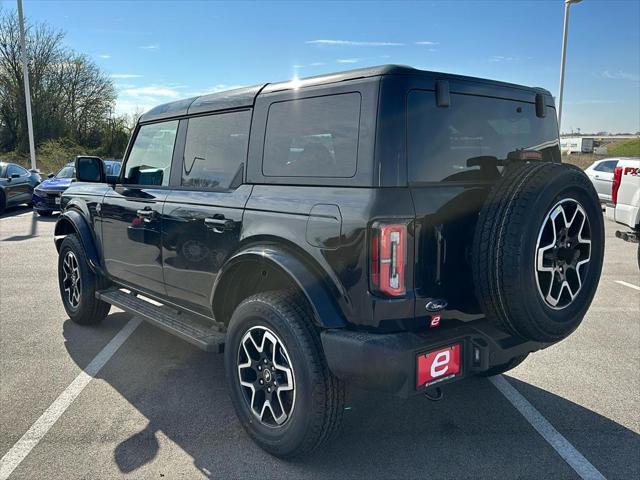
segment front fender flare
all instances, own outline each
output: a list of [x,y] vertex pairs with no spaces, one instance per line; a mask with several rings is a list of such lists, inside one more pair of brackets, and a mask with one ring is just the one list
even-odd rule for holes
[[56,240],[56,248],[59,250],[61,242],[57,237],[74,233],[78,235],[82,244],[88,259],[90,268],[94,271],[102,272],[100,259],[90,225],[83,215],[78,210],[67,210],[61,214],[56,223],[54,233]]
[[290,278],[304,295],[313,311],[315,321],[321,328],[344,328],[346,324],[343,313],[334,299],[339,294],[336,288],[333,293],[331,286],[323,280],[320,274],[293,253],[289,251],[274,245],[253,245],[241,250],[230,257],[218,274],[213,288],[212,299],[212,306],[217,301],[221,301],[224,294],[226,281],[231,281],[228,274],[234,270],[237,266],[245,262],[266,263],[280,270]]

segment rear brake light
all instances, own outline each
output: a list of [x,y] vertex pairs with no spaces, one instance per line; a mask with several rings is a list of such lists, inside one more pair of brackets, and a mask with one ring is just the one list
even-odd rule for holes
[[612,186],[612,192],[611,196],[613,205],[617,203],[618,192],[621,183],[623,167],[616,167],[614,171],[613,181]]
[[372,290],[388,296],[402,296],[406,293],[405,278],[406,256],[407,229],[406,224],[395,224],[377,223],[372,226],[371,237],[370,262],[370,278]]

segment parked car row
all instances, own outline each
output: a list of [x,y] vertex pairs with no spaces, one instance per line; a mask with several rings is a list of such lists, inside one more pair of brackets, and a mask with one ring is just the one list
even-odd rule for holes
[[[57,174],[51,174],[48,179],[44,181],[34,189],[32,202],[35,211],[42,216],[50,216],[55,212],[60,210],[60,203],[61,195],[71,184],[75,179],[75,166],[74,162],[70,162],[63,167]],[[114,176],[119,175],[121,162],[113,160],[104,160],[105,168],[107,176]]]
[[41,183],[42,179],[38,172],[28,170],[18,164],[0,162],[0,214],[5,208],[22,204],[30,204],[32,200],[32,195],[35,187]]
[[[60,196],[71,184],[75,179],[75,171],[74,162],[69,162],[56,174],[50,173],[45,181],[37,170],[28,170],[18,164],[2,162],[0,160],[0,214],[8,207],[23,205],[33,205],[35,211],[42,216],[48,216],[60,210]],[[104,162],[107,176],[117,176],[120,172],[121,162],[117,160],[105,160]]]

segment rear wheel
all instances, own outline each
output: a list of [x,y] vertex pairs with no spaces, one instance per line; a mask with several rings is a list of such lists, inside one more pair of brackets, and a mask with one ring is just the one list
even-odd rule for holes
[[315,328],[311,317],[304,307],[302,299],[288,291],[274,291],[254,295],[245,300],[236,308],[229,325],[225,350],[225,368],[234,407],[242,425],[258,445],[273,455],[287,457],[310,453],[335,434],[340,425],[344,406],[345,385],[329,371],[322,349],[318,332]]
[[72,234],[64,238],[60,247],[58,266],[59,287],[64,307],[71,320],[78,324],[87,325],[100,323],[108,315],[111,305],[95,298],[95,292],[101,287],[103,283],[89,267],[84,248],[76,235]]
[[4,193],[1,189],[0,191],[0,213],[1,215],[4,211],[6,207],[6,198]]

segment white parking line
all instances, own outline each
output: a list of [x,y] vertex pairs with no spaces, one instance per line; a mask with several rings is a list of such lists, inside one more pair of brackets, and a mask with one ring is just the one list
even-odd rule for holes
[[604,480],[605,478],[565,437],[561,435],[541,413],[501,375],[489,378],[493,384],[551,446],[574,470],[582,479],[597,480]]
[[624,281],[618,280],[617,280],[614,282],[624,286],[640,291],[640,287]]
[[47,433],[60,417],[119,348],[135,330],[142,320],[134,317],[123,327],[74,380],[58,397],[8,452],[0,460],[0,480],[6,480],[9,476],[20,464],[31,451]]

